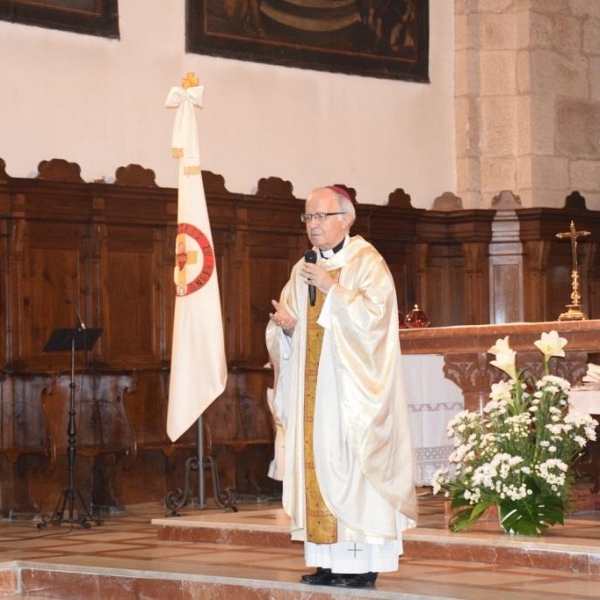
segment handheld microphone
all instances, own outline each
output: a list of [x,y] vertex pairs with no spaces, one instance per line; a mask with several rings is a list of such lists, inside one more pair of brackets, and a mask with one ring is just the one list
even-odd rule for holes
[[[311,249],[305,252],[304,257],[306,263],[316,264],[317,260],[317,255],[315,251]],[[316,297],[316,290],[315,285],[309,284],[308,288],[310,305],[313,306],[315,305]]]
[[78,328],[82,331],[86,329],[86,326],[84,321],[83,320],[77,304],[70,299],[66,299],[65,302],[66,304],[70,304],[73,306],[76,313],[77,318],[78,322]]

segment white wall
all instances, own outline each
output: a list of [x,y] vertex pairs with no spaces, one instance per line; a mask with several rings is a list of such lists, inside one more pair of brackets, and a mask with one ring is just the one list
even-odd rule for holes
[[400,187],[411,195],[414,207],[430,208],[434,198],[446,191],[455,191],[454,100],[454,3],[450,0],[430,0],[430,85],[312,71],[189,54],[185,54],[184,0],[119,0],[121,40],[110,40],[0,21],[0,158],[5,159],[10,177],[36,176],[38,162],[58,157],[80,164],[84,181],[104,178],[113,182],[116,168],[133,163],[155,170],[158,185],[176,187],[178,168],[169,155],[174,112],[163,107],[168,92],[189,71],[196,72],[205,88],[203,109],[198,116],[202,148],[202,168],[223,175],[229,192],[253,193],[260,177],[277,176],[292,181],[295,196],[302,198],[318,185],[341,182],[356,189],[359,202],[386,203],[389,193]]

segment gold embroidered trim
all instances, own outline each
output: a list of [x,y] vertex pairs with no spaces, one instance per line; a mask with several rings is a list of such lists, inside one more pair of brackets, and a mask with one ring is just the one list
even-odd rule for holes
[[314,462],[314,417],[318,368],[322,345],[323,335],[323,329],[317,322],[325,297],[323,293],[317,290],[315,306],[307,306],[308,315],[307,348],[305,374],[304,446],[305,463],[307,540],[314,543],[329,544],[337,542],[337,521],[324,502],[317,479]]

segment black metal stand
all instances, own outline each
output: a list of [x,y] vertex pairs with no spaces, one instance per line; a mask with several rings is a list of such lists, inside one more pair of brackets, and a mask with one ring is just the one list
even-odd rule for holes
[[178,512],[188,501],[191,490],[191,472],[196,471],[198,475],[198,503],[197,507],[202,509],[206,508],[204,478],[204,469],[211,468],[214,498],[218,507],[230,512],[238,512],[234,505],[236,498],[236,492],[230,488],[221,493],[216,462],[212,456],[203,457],[203,432],[202,417],[198,418],[197,425],[197,455],[187,459],[185,467],[184,484],[184,490],[179,489],[169,492],[166,497],[166,506],[169,510],[169,516],[179,516]]
[[[75,351],[91,349],[102,332],[102,329],[87,329],[83,326],[76,329],[56,329],[44,348],[45,351],[71,351],[70,374],[70,390],[69,417],[67,431],[67,450],[68,486],[57,503],[54,511],[51,516],[44,515],[37,528],[45,528],[48,524],[59,526],[63,523],[78,524],[84,528],[91,528],[90,521],[94,521],[96,525],[101,525],[103,521],[93,518],[84,501],[79,491],[75,490],[74,483],[75,473],[76,451],[75,368]],[[69,510],[66,518],[65,509]]]

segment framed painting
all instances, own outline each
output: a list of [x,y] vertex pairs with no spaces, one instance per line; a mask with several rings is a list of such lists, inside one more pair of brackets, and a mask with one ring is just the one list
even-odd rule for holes
[[0,19],[12,22],[110,38],[119,38],[118,0],[0,0]]
[[429,0],[186,0],[186,50],[191,53],[203,54],[286,66],[383,78],[428,82],[429,42]]

